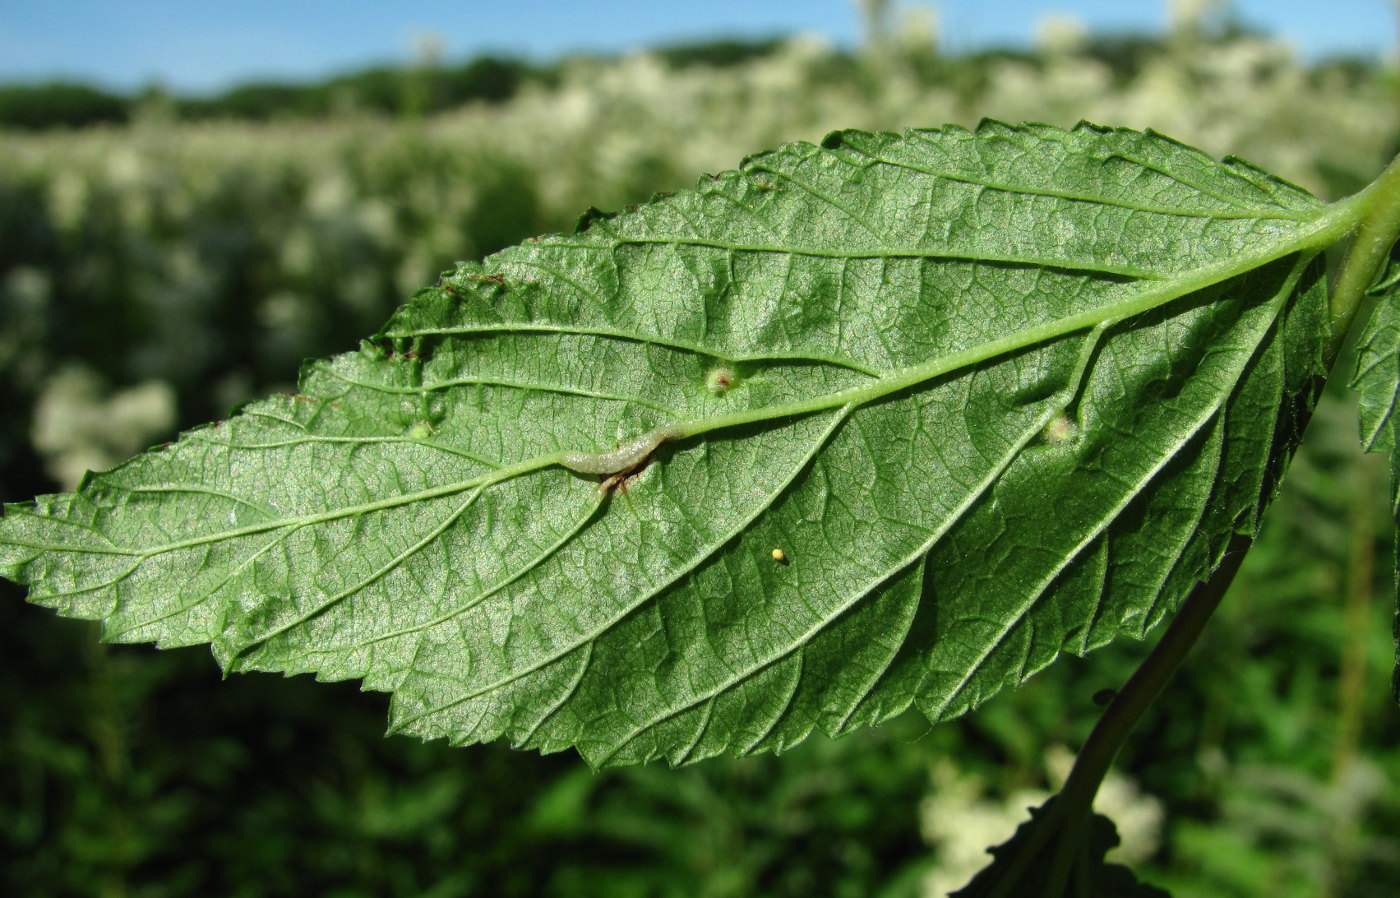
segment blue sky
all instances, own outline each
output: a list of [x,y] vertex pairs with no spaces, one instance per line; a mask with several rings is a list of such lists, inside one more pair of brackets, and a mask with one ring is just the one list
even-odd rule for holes
[[[670,3],[633,0],[433,0],[394,3],[318,0],[270,0],[77,2],[73,0],[0,0],[0,82],[66,77],[129,90],[156,82],[178,91],[202,93],[254,78],[310,79],[372,63],[403,61],[411,58],[416,36],[429,33],[442,37],[450,60],[489,50],[547,59],[575,50],[611,51],[718,36],[760,37],[798,32],[816,32],[837,43],[854,43],[860,24],[851,0],[705,0]],[[1167,0],[942,0],[935,2],[906,1],[894,5],[934,7],[945,47],[956,50],[991,44],[1028,44],[1044,15],[1070,14],[1096,29],[1160,30],[1166,22]],[[1393,53],[1399,33],[1394,0],[1237,0],[1234,6],[1247,22],[1267,26],[1309,57],[1342,52],[1380,56]]]

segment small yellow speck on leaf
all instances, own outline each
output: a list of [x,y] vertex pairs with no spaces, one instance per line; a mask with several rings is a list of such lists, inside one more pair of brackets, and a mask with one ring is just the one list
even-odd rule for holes
[[779,548],[774,548],[771,553],[773,560],[781,564],[787,564],[787,557],[784,551]]

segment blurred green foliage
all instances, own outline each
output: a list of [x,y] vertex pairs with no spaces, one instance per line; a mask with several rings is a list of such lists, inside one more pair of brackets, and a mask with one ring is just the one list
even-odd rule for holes
[[62,82],[53,82],[31,86],[17,85],[0,87],[0,126],[34,130],[66,127],[70,128],[109,123],[124,123],[129,119],[130,103],[126,99],[87,85]]
[[[247,398],[291,385],[300,358],[347,349],[454,259],[478,257],[533,234],[566,229],[585,207],[619,207],[736,163],[744,154],[839,127],[888,128],[996,118],[1150,126],[1216,154],[1236,152],[1332,199],[1365,184],[1396,149],[1400,129],[1394,73],[1370,64],[1303,65],[1284,47],[1252,34],[1210,34],[1186,22],[1163,39],[1106,41],[1062,29],[1033,52],[948,59],[916,28],[889,32],[878,58],[856,58],[808,41],[686,48],[613,60],[572,59],[542,74],[502,60],[435,73],[427,100],[404,93],[415,72],[370,72],[337,80],[358,99],[334,101],[335,88],[246,88],[212,119],[150,96],[109,119],[131,124],[42,133],[2,111],[25,103],[1,92],[0,230],[0,498],[13,501],[58,487],[55,440],[35,440],[38,409],[48,432],[83,429],[145,382],[168,384],[178,399],[173,419],[124,448],[88,439],[111,457],[225,413]],[[814,737],[789,755],[592,773],[575,758],[383,739],[384,698],[344,685],[250,675],[221,682],[205,653],[98,645],[94,628],[25,605],[17,588],[0,582],[0,856],[0,891],[26,895],[578,895],[582,896],[919,895],[967,881],[951,832],[979,849],[1004,840],[1055,780],[1058,754],[1082,741],[1098,712],[1092,695],[1122,682],[1145,649],[1129,642],[1059,664],[965,720],[930,731],[914,716],[834,742]],[[1200,648],[1122,755],[1123,798],[1104,797],[1146,879],[1181,896],[1390,896],[1400,889],[1400,718],[1388,693],[1394,608],[1383,466],[1358,454],[1354,410],[1334,383],[1244,570]],[[62,392],[73,371],[112,394]]]

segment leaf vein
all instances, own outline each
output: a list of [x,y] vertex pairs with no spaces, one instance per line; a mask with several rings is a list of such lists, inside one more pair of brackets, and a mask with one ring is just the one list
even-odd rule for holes
[[[640,595],[621,612],[595,628],[561,651],[553,652],[523,668],[447,702],[422,711],[404,721],[401,726],[406,727],[424,718],[473,700],[532,674],[554,663],[583,644],[595,640],[607,632],[623,617],[641,607],[659,595],[664,589],[677,582],[710,557],[712,552],[698,555]],[[788,476],[772,490],[722,538],[715,541],[717,545],[722,545],[744,530],[768,508],[811,463],[819,451],[854,410],[848,405],[832,416],[832,423],[813,441],[813,445]]]

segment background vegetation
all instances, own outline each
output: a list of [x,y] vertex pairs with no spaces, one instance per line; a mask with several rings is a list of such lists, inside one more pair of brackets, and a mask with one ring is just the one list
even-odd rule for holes
[[[999,118],[1150,126],[1215,154],[1236,153],[1332,199],[1358,189],[1400,148],[1400,94],[1391,68],[1341,61],[1308,66],[1268,38],[1186,17],[1164,38],[1093,38],[1067,22],[1049,27],[1035,52],[946,57],[919,23],[874,32],[867,55],[842,54],[811,40],[709,45],[536,67],[504,59],[366,72],[311,86],[254,85],[198,102],[156,93],[122,98],[75,85],[0,90],[0,499],[16,500],[60,487],[257,395],[291,386],[300,358],[347,349],[454,259],[477,257],[536,233],[563,230],[588,206],[614,208],[735,164],[744,154],[842,127],[886,128]],[[577,758],[381,739],[386,699],[343,685],[249,675],[222,682],[207,653],[97,644],[95,628],[24,605],[12,585],[0,582],[0,891],[28,895],[579,895],[583,896],[934,895],[962,884],[1063,771],[1097,715],[1094,693],[1122,682],[1145,648],[1131,643],[1061,663],[968,719],[931,731],[914,715],[833,743],[816,736],[787,756],[591,773]],[[1128,855],[1151,881],[1184,896],[1391,896],[1400,886],[1400,718],[1388,690],[1394,607],[1383,465],[1360,459],[1350,401],[1335,383],[1262,536],[1196,656],[1129,746],[1099,804],[1119,821]]]

